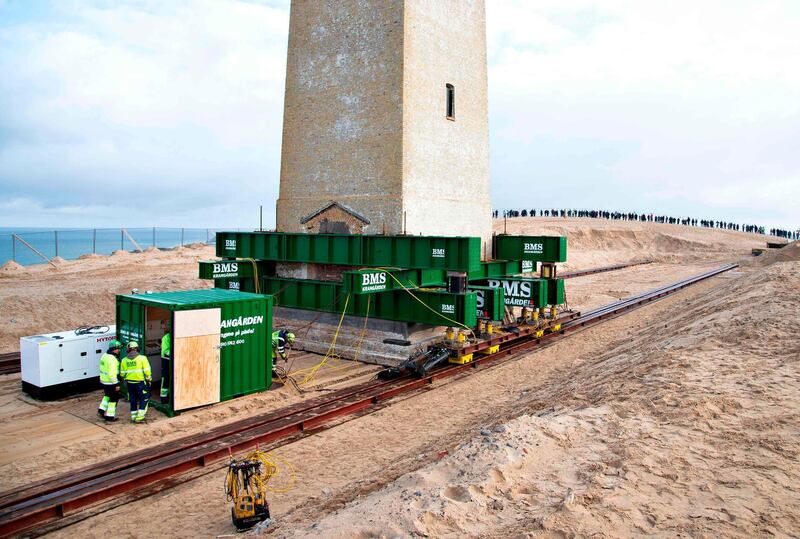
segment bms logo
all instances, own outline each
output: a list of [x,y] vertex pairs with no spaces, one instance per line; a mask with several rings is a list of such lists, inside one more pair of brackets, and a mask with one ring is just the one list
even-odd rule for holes
[[523,273],[529,273],[535,271],[534,267],[534,263],[532,261],[524,260],[522,262],[522,268],[521,268]]
[[519,298],[531,298],[531,281],[488,280],[489,287],[496,288],[503,288],[506,297]]
[[433,248],[432,251],[432,257],[437,258],[444,258],[445,256],[445,249],[443,248]]
[[229,262],[225,263],[213,263],[213,278],[221,278],[234,277],[238,275],[238,262]]
[[382,284],[386,284],[387,277],[386,273],[380,272],[382,273],[368,273],[362,274],[362,285],[365,286]]
[[362,274],[362,292],[378,291],[387,289],[387,274],[384,272],[379,272],[375,273],[368,273]]
[[524,243],[524,254],[539,254],[543,253],[543,243]]
[[240,282],[238,281],[230,281],[228,284],[228,289],[233,290],[240,290]]
[[236,250],[236,240],[234,239],[226,239],[225,242],[225,249],[228,250]]
[[442,303],[441,308],[442,313],[447,314],[455,314],[455,305],[453,304],[443,304]]

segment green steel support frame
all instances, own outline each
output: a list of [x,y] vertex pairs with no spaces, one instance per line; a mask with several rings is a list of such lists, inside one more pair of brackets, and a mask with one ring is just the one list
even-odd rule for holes
[[472,237],[386,236],[287,233],[266,232],[218,232],[216,238],[216,255],[222,258],[251,258],[256,260],[343,265],[369,267],[390,267],[410,269],[435,269],[466,272],[479,270],[481,261],[480,238]]

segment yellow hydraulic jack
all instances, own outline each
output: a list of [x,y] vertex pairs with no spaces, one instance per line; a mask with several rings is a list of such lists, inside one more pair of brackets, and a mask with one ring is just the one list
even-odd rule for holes
[[[558,315],[557,306],[550,306],[550,318],[553,322],[557,319]],[[550,326],[549,330],[552,334],[561,330],[561,323],[555,323]]]
[[491,355],[495,354],[500,351],[499,350],[500,346],[498,343],[497,345],[493,345],[485,349],[479,351],[478,353],[482,354],[483,355]]
[[451,327],[447,327],[446,331],[445,336],[446,343],[450,345],[454,344],[455,340],[455,332],[453,328]]
[[[489,347],[478,352],[483,355],[491,355],[497,353],[499,350],[499,344],[490,346]],[[486,332],[485,334],[487,338],[491,339],[494,334],[494,324],[491,322],[487,322],[486,327]]]
[[466,335],[463,330],[459,330],[457,337],[457,347],[453,352],[454,356],[450,357],[448,361],[455,364],[463,364],[471,362],[473,358],[473,353],[461,355],[461,350],[466,342]]

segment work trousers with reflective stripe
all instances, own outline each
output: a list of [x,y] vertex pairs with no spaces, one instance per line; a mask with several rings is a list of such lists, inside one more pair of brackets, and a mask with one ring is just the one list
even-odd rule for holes
[[131,417],[132,420],[142,420],[145,418],[149,399],[149,387],[146,382],[127,382],[130,403]]
[[116,408],[119,398],[119,394],[116,389],[116,385],[111,385],[101,384],[104,391],[104,396],[99,406],[99,410],[103,411],[106,418],[113,418],[116,414]]
[[160,396],[162,403],[166,403],[168,401],[169,391],[171,385],[169,364],[170,360],[168,357],[161,357],[161,383]]

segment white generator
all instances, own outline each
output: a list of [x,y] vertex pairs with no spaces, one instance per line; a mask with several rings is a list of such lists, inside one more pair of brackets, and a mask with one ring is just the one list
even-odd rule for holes
[[38,399],[50,400],[85,391],[97,389],[99,385],[99,359],[108,347],[108,343],[116,338],[116,327],[112,325],[81,328],[69,331],[20,338],[21,370],[22,387],[23,391]]

